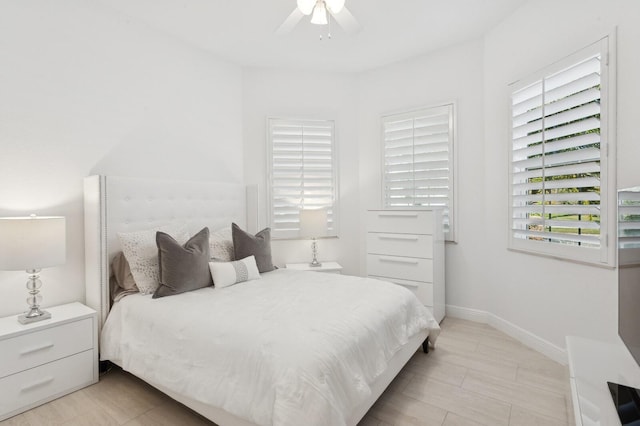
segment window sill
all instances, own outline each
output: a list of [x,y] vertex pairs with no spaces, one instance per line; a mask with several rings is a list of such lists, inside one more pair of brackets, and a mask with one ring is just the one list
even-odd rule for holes
[[545,253],[538,252],[519,248],[508,247],[507,250],[512,252],[525,254],[566,262],[588,266],[601,268],[611,270],[615,270],[617,266],[608,264],[595,262],[585,261],[574,259],[567,257]]

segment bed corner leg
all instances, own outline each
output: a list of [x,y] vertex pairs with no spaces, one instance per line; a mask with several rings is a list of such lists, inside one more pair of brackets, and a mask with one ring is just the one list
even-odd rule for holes
[[422,344],[422,346],[423,352],[428,354],[429,352],[429,338],[427,337]]
[[99,375],[102,375],[108,372],[112,369],[113,365],[110,361],[106,360],[107,361],[99,361]]

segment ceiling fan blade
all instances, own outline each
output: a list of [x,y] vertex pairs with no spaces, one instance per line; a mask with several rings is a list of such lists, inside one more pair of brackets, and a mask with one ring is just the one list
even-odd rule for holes
[[285,20],[276,31],[276,35],[285,35],[291,32],[299,22],[305,15],[296,7],[293,11]]
[[358,33],[362,28],[356,19],[345,6],[340,12],[336,14],[332,14],[337,23],[342,27],[345,32],[352,35]]

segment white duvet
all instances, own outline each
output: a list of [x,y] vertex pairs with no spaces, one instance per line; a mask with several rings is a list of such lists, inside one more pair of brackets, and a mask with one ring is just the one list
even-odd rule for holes
[[207,288],[175,296],[156,299],[138,294],[126,297],[114,305],[104,326],[101,338],[101,359],[114,361],[135,375],[206,404],[215,406],[260,425],[344,425],[352,409],[371,395],[370,384],[386,369],[388,360],[414,335],[424,329],[430,329],[430,341],[434,342],[439,332],[438,324],[429,312],[408,289],[392,284],[367,278],[312,272],[278,270],[262,274],[262,278],[221,289]]

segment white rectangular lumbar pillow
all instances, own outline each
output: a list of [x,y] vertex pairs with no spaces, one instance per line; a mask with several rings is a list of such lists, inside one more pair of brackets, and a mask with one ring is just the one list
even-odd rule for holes
[[221,288],[229,286],[238,283],[261,278],[256,263],[254,255],[232,262],[209,262],[209,266],[214,284],[214,287]]

